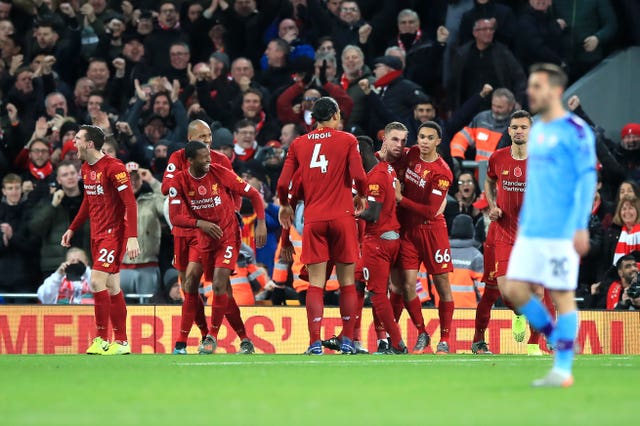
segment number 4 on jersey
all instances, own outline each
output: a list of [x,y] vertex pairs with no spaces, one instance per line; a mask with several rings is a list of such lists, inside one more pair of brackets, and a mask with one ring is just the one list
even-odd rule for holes
[[321,143],[315,144],[310,165],[310,168],[320,168],[321,173],[327,173],[328,161],[324,155],[320,155]]

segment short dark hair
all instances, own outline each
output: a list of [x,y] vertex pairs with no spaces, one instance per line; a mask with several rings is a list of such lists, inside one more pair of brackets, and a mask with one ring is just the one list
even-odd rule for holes
[[92,141],[96,150],[101,150],[104,143],[105,137],[103,130],[99,127],[94,125],[82,125],[79,130],[85,130],[86,133],[85,138],[88,141]]
[[442,138],[442,130],[439,124],[433,121],[428,121],[426,122],[421,124],[418,128],[417,132],[419,133],[419,131],[423,128],[430,128],[436,130],[437,134],[438,134],[438,138]]
[[237,121],[234,126],[234,132],[238,132],[241,128],[252,126],[255,130],[256,128],[256,124],[252,121],[248,119],[242,119],[238,121]]
[[636,261],[634,256],[630,254],[626,255],[625,255],[618,259],[618,260],[616,263],[616,268],[619,270],[621,270],[624,262],[631,261],[636,262]]
[[517,110],[512,113],[510,117],[510,122],[515,119],[523,118],[527,118],[531,124],[533,122],[531,114],[528,111],[520,109],[522,110]]
[[375,156],[374,143],[370,137],[366,136],[357,136],[356,138],[358,142],[359,149],[362,160],[363,166],[366,172],[369,172],[379,162]]
[[333,115],[339,111],[339,107],[336,101],[331,97],[326,96],[318,99],[314,104],[312,108],[312,116],[319,122],[325,122],[330,120],[333,116]]
[[244,97],[248,94],[253,94],[257,95],[260,99],[260,100],[262,104],[263,94],[261,91],[255,88],[249,87],[246,91],[242,93],[242,100],[244,100]]
[[547,74],[549,83],[552,85],[561,87],[565,89],[568,83],[568,79],[567,75],[561,67],[555,64],[549,63],[536,63],[531,66],[529,70],[530,74],[537,73],[543,73]]
[[201,149],[209,149],[206,144],[200,141],[191,141],[186,144],[185,149],[185,157],[191,160],[195,159]]
[[282,52],[286,55],[289,55],[290,51],[290,45],[284,40],[280,38],[275,38],[270,41],[276,43],[277,46],[280,50]]

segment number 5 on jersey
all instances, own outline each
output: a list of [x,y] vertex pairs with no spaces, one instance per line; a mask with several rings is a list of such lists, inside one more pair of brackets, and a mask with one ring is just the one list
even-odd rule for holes
[[320,154],[321,143],[315,144],[310,165],[310,168],[320,168],[321,173],[327,173],[328,161],[325,156]]

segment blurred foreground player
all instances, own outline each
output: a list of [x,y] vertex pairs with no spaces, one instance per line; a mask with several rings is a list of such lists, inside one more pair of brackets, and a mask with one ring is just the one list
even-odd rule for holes
[[[562,95],[568,79],[561,68],[552,64],[535,64],[531,67],[527,91],[531,110],[541,116],[531,129],[527,168],[527,180],[523,206],[520,213],[519,232],[511,256],[507,273],[506,296],[529,321],[532,326],[544,333],[548,341],[555,347],[554,366],[546,376],[531,383],[536,387],[567,387],[573,384],[572,368],[574,343],[578,328],[578,316],[574,293],[577,283],[580,258],[589,252],[589,234],[588,227],[596,185],[596,159],[594,134],[585,122],[565,110],[562,104]],[[532,285],[542,285],[549,290],[558,311],[558,317],[555,323],[546,308],[533,293]]]

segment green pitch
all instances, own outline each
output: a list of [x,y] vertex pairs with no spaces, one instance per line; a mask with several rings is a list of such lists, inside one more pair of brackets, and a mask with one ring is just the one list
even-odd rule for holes
[[636,403],[640,380],[640,357],[606,356],[579,356],[575,366],[575,386],[569,389],[531,389],[530,381],[546,373],[551,364],[551,357],[531,358],[520,356],[479,357],[468,355],[446,356],[337,356],[312,357],[291,355],[218,355],[206,356],[136,355],[116,357],[64,356],[16,356],[0,355],[0,424],[9,426],[26,425],[114,425],[186,426],[199,425],[436,425],[459,424],[497,425],[563,425],[634,424],[637,420]]

